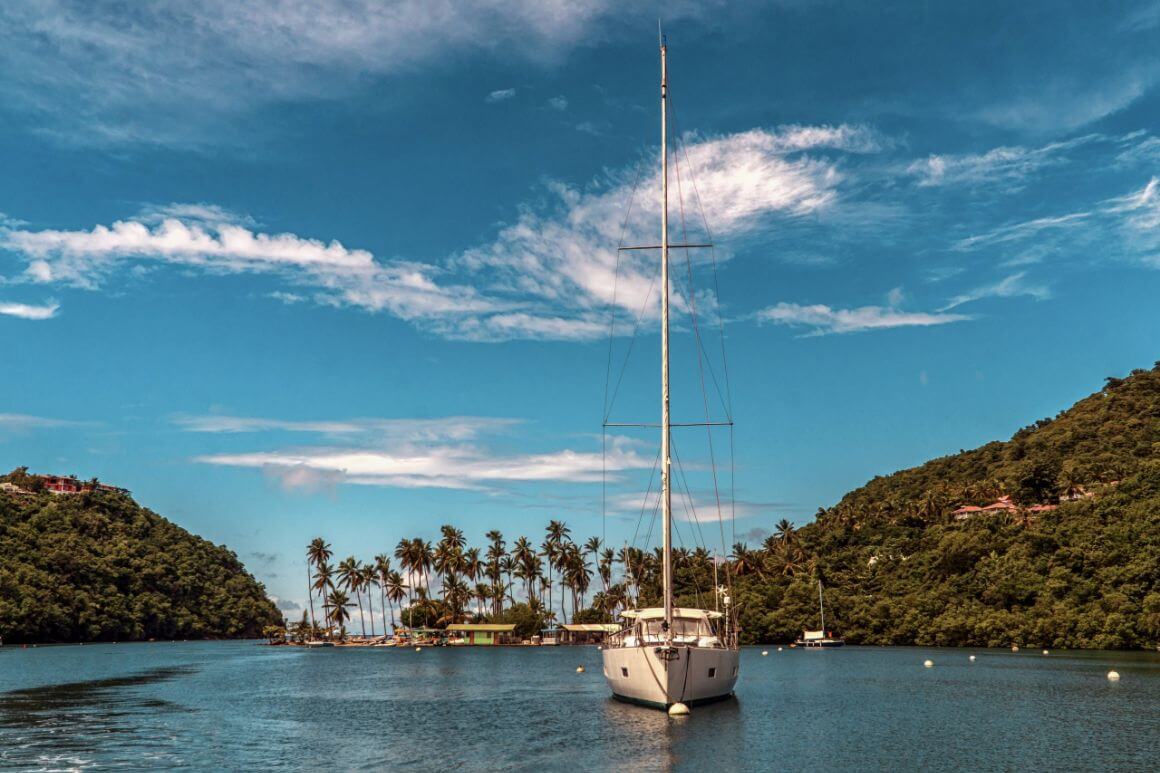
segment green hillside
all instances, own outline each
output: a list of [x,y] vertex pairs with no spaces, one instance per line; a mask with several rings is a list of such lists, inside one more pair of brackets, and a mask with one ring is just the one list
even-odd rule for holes
[[0,490],[0,633],[5,643],[67,641],[126,641],[159,638],[259,637],[264,626],[281,624],[281,617],[259,582],[249,575],[232,552],[193,535],[114,490],[61,495],[38,491],[37,480],[18,469],[0,480],[20,488]]
[[[1022,429],[1010,438],[869,481],[795,533],[771,536],[762,547],[737,546],[738,592],[747,639],[754,641],[789,641],[805,626],[817,626],[817,578],[826,583],[827,618],[851,643],[1108,648],[1153,647],[1160,639],[1160,365],[1149,371],[1136,370],[1126,379],[1109,378],[1104,388],[1056,416]],[[1007,512],[975,514],[957,521],[953,511],[964,505],[984,506],[1005,495],[1018,507]],[[1058,505],[1057,509],[1034,511],[1035,506]]]

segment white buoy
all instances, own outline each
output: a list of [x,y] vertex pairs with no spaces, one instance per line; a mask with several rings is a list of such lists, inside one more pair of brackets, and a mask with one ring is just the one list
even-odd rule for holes
[[925,668],[930,668],[934,666],[934,662],[932,660],[928,659],[926,660],[925,660],[923,664]]
[[1107,673],[1107,679],[1110,681],[1118,681],[1120,678],[1119,672],[1112,670]]
[[764,657],[764,656],[768,656],[768,651],[762,651],[761,655]]
[[1043,655],[1049,655],[1049,650],[1045,649],[1042,652]]
[[779,652],[783,651],[783,649],[782,647],[778,647],[777,650]]
[[420,652],[421,651],[421,647],[417,646],[416,645],[415,650],[416,652]]
[[1018,645],[1012,645],[1011,650],[1013,652],[1017,652],[1020,650],[1019,649]]
[[583,673],[585,672],[585,668],[581,665],[576,668],[576,673]]
[[689,714],[690,712],[689,708],[683,703],[678,702],[671,705],[668,710],[668,714],[671,716],[684,716]]
[[969,656],[969,661],[973,662],[976,660],[976,656],[972,654],[972,655]]

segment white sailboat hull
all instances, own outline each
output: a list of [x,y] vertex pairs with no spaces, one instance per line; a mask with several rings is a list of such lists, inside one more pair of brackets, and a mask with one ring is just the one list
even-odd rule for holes
[[723,699],[732,695],[739,673],[739,651],[735,649],[697,647],[685,645],[674,645],[675,658],[667,660],[662,657],[663,647],[646,645],[635,647],[616,647],[603,650],[604,675],[613,694],[617,699],[664,709],[678,702],[691,705]]

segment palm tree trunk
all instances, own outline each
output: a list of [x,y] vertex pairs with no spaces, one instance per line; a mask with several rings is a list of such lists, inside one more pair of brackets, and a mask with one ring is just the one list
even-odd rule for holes
[[366,593],[367,592],[368,599],[368,615],[370,619],[371,629],[371,637],[375,638],[375,620],[373,606],[373,594],[368,586]]
[[307,566],[308,578],[308,594],[310,611],[311,629],[311,638],[313,638],[316,629],[315,612],[313,602],[313,595],[309,559]]
[[356,590],[356,599],[360,612],[360,620],[362,635],[365,640],[366,636],[365,617],[363,610],[363,607],[361,599],[361,592]]
[[383,626],[383,634],[384,638],[388,634],[387,615],[387,598],[386,600],[385,590],[380,583],[381,599],[381,610]]

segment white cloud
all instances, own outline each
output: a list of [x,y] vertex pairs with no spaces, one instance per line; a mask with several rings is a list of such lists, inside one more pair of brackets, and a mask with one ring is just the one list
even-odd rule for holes
[[1031,297],[1037,300],[1043,300],[1051,297],[1050,289],[1043,285],[1028,283],[1026,279],[1026,272],[1019,272],[1006,277],[995,283],[978,287],[955,297],[939,311],[944,312],[970,302],[988,298],[1007,298],[1025,296]]
[[[660,186],[655,156],[642,159],[643,176],[637,181],[631,170],[609,173],[600,183],[581,189],[548,182],[548,203],[521,208],[515,222],[502,226],[493,240],[451,257],[445,265],[379,260],[367,250],[289,233],[262,233],[251,219],[205,203],[151,207],[138,216],[85,230],[44,230],[0,225],[0,245],[27,262],[20,281],[95,290],[107,284],[118,269],[168,265],[211,274],[264,274],[290,286],[266,293],[283,302],[310,301],[388,313],[444,337],[488,341],[516,339],[589,340],[607,335],[609,306],[621,321],[655,316],[657,255],[651,252],[624,252],[618,258],[616,248],[634,182],[639,182],[624,237],[627,244],[653,244],[659,241],[660,208],[654,193]],[[881,144],[867,128],[846,126],[791,126],[773,131],[759,129],[720,137],[688,138],[673,158],[671,208],[675,219],[682,195],[693,241],[704,241],[699,217],[701,204],[720,246],[719,260],[729,257],[728,245],[789,221],[836,211],[844,176],[836,161],[808,151],[869,152]]]
[[[459,267],[491,278],[491,293],[535,299],[541,306],[480,321],[485,336],[578,338],[597,337],[608,332],[604,309],[612,305],[627,319],[644,311],[651,314],[657,301],[654,284],[658,259],[652,252],[622,252],[618,278],[616,246],[635,181],[637,190],[623,240],[629,245],[659,243],[660,206],[652,192],[660,188],[659,171],[653,171],[654,159],[644,160],[646,173],[638,181],[628,172],[618,173],[594,189],[580,190],[557,184],[548,186],[553,202],[545,207],[523,210],[516,222],[502,228],[492,243],[465,251],[456,262]],[[689,142],[686,154],[674,153],[682,168],[685,208],[693,224],[699,222],[696,193],[699,197],[715,236],[737,240],[779,221],[811,215],[835,207],[842,176],[834,162],[804,155],[787,155],[819,147],[867,149],[867,131],[853,127],[791,127],[775,131],[758,130]],[[673,211],[678,207],[676,171],[669,172]],[[690,166],[695,174],[696,191],[689,182]],[[694,242],[704,236],[689,234]]]
[[1009,190],[1019,190],[1025,178],[1047,167],[1067,163],[1066,153],[1082,146],[1107,139],[1104,135],[1091,134],[1080,137],[1047,144],[1038,148],[1012,147],[998,147],[979,154],[932,154],[926,159],[912,162],[906,170],[916,177],[920,186],[964,185],[968,186],[1001,183]]
[[984,246],[992,246],[1017,241],[1038,235],[1045,231],[1057,231],[1070,229],[1084,224],[1091,216],[1093,212],[1077,212],[1064,215],[1044,217],[1003,226],[981,234],[971,236],[960,240],[953,245],[953,249],[960,251],[972,250]]
[[52,283],[97,290],[122,263],[150,261],[199,269],[208,273],[261,273],[275,275],[295,285],[312,287],[318,302],[360,307],[372,311],[387,311],[405,320],[438,320],[441,325],[462,315],[498,310],[505,307],[482,298],[468,286],[442,286],[435,281],[440,270],[428,265],[398,261],[382,264],[366,250],[348,248],[338,241],[324,242],[287,233],[273,235],[253,231],[230,220],[224,222],[186,221],[167,216],[151,226],[148,217],[95,226],[89,230],[34,230],[0,227],[0,247],[21,255],[28,263],[23,279],[36,283]]
[[1142,189],[1105,202],[1105,210],[1118,224],[1120,234],[1129,253],[1146,266],[1160,269],[1160,178],[1152,177]]
[[[416,67],[485,54],[542,62],[560,61],[576,46],[625,30],[638,29],[653,18],[648,7],[605,0],[408,0],[189,0],[176,5],[148,3],[75,3],[64,0],[19,0],[0,4],[0,71],[19,75],[0,80],[0,95],[9,109],[20,109],[56,136],[73,143],[222,142],[224,119],[247,113],[269,103],[292,100],[340,98],[370,80],[413,72]],[[680,2],[666,6],[667,21],[713,13],[714,4]]]
[[351,448],[315,448],[234,454],[216,454],[197,457],[194,461],[215,465],[260,469],[279,480],[288,487],[316,487],[321,480],[348,484],[407,488],[487,489],[496,484],[554,481],[584,483],[601,482],[604,470],[615,480],[617,472],[651,468],[652,460],[638,455],[629,442],[613,439],[606,454],[566,450],[537,454],[495,454],[464,444],[405,444],[387,449]]
[[20,303],[0,301],[0,315],[16,317],[21,319],[38,321],[51,319],[55,317],[60,306],[54,302],[42,305],[32,305]]
[[495,90],[489,93],[485,99],[485,102],[490,103],[495,103],[512,99],[516,93],[516,88],[508,88],[506,89]]
[[927,327],[968,320],[970,316],[959,314],[912,312],[903,311],[893,307],[867,306],[850,309],[836,309],[823,304],[803,305],[783,302],[758,312],[755,317],[760,321],[783,325],[810,328],[810,335],[840,334],[903,327]]
[[519,419],[462,416],[444,417],[433,419],[405,419],[359,418],[354,419],[306,421],[220,415],[178,416],[173,419],[174,424],[186,431],[201,433],[228,434],[267,432],[273,431],[330,435],[334,436],[353,435],[373,435],[379,439],[410,442],[465,441],[482,435],[504,431],[522,423]]
[[87,426],[86,422],[72,421],[24,414],[0,413],[0,429],[25,430],[47,428],[62,428]]
[[562,111],[567,109],[569,102],[563,95],[548,99],[548,106],[555,110]]

